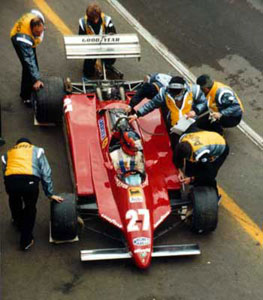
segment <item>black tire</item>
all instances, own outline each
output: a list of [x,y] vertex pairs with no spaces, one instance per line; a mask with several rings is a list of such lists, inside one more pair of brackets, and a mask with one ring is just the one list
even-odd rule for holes
[[199,234],[203,233],[207,233],[215,230],[217,226],[218,220],[218,199],[216,191],[213,187],[205,186],[201,186],[197,187],[194,187],[190,194],[191,199],[192,197],[193,204],[192,227],[192,231]]
[[48,77],[50,78],[43,79],[44,87],[38,91],[32,93],[32,100],[33,104],[34,112],[36,119],[39,123],[60,123],[62,118],[63,108],[63,98],[65,95],[65,91],[63,79],[59,77]]
[[62,203],[58,203],[55,201],[51,201],[51,236],[53,240],[58,241],[66,241],[75,239],[77,235],[77,215],[75,195],[73,194],[62,194],[61,196],[65,199]]

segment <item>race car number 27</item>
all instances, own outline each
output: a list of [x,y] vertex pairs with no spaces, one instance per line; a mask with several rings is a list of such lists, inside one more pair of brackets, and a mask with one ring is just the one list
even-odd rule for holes
[[132,209],[130,210],[128,210],[126,214],[126,220],[129,220],[128,227],[127,225],[127,230],[128,232],[132,232],[141,230],[146,231],[149,229],[150,221],[149,209],[140,209],[136,210]]

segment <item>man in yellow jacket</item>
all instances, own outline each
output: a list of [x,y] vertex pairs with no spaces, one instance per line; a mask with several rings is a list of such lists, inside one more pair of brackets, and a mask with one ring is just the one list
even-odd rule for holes
[[197,78],[197,83],[201,88],[205,95],[207,100],[207,108],[211,113],[198,120],[197,125],[200,128],[204,130],[215,131],[221,134],[223,133],[223,128],[229,128],[237,126],[241,121],[244,109],[240,99],[237,95],[232,89],[232,88],[220,82],[212,80],[211,76],[204,74]]
[[33,231],[36,215],[36,204],[38,199],[39,189],[39,181],[41,181],[45,195],[52,200],[59,202],[64,200],[60,197],[53,194],[53,184],[51,176],[51,169],[44,153],[44,149],[32,145],[29,139],[25,138],[20,138],[14,147],[9,150],[6,154],[2,156],[2,161],[5,187],[9,197],[9,204],[14,225],[21,231],[20,246],[22,250],[27,250],[34,244]]
[[[218,192],[216,178],[218,171],[224,162],[229,153],[229,148],[224,138],[219,134],[215,132],[205,131],[195,132],[186,134],[181,137],[179,142],[175,148],[174,155],[174,163],[179,171],[179,180],[185,184],[192,184],[198,186],[210,186],[214,187],[218,195]],[[182,170],[185,169],[185,172]]]
[[41,80],[38,64],[36,53],[36,47],[42,42],[44,35],[44,27],[45,21],[44,17],[40,11],[36,10],[31,10],[31,12],[23,15],[15,24],[12,29],[10,33],[11,40],[22,66],[22,76],[20,96],[23,102],[27,105],[31,106],[31,97],[32,89],[37,90],[44,86],[43,82]]

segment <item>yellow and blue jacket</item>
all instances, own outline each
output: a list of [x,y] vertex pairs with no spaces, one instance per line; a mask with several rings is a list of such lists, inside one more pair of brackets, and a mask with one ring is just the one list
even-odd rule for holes
[[214,82],[212,88],[206,96],[208,103],[208,108],[214,112],[220,112],[222,115],[227,116],[232,116],[237,117],[243,114],[244,109],[240,99],[239,98],[235,92],[228,86],[222,83],[215,81]]
[[205,131],[198,131],[200,132],[195,132],[183,135],[180,139],[180,142],[187,142],[191,147],[191,154],[188,160],[192,162],[207,162],[207,161],[211,162],[217,159],[224,151],[226,147],[226,142],[224,138],[219,134],[215,132]]
[[186,114],[192,110],[196,112],[197,116],[207,108],[207,101],[204,94],[201,90],[199,85],[193,85],[187,84],[186,90],[183,96],[182,105],[180,108],[177,106],[176,102],[173,97],[169,93],[168,88],[166,87],[161,88],[159,93],[150,101],[149,101],[137,110],[136,114],[140,117],[145,115],[149,113],[155,109],[165,105],[169,109],[169,113],[167,117],[170,124],[172,126],[176,125],[179,120]]
[[23,142],[16,145],[12,148],[4,155],[2,157],[2,162],[4,177],[15,175],[25,175],[34,176],[41,180],[42,185],[44,192],[48,197],[53,195],[53,184],[51,174],[51,170],[43,148],[39,148],[27,142]]
[[32,33],[30,26],[30,23],[32,19],[36,18],[36,15],[32,13],[27,13],[22,16],[15,24],[10,32],[10,36],[13,44],[16,49],[18,48],[18,55],[21,62],[28,70],[32,78],[32,82],[34,83],[38,80],[40,80],[40,75],[38,66],[36,58],[35,49],[42,41],[44,34],[40,37],[35,37]]
[[106,15],[103,13],[101,13],[101,23],[98,32],[95,32],[93,27],[91,23],[89,23],[87,16],[83,17],[79,19],[79,35],[92,35],[97,34],[99,35],[111,33],[116,33],[116,30],[112,21],[111,17]]

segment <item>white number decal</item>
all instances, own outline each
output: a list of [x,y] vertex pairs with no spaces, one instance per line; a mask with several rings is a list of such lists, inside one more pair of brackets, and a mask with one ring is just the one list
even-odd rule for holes
[[70,98],[65,98],[64,101],[64,113],[65,113],[69,112],[73,110],[72,107],[72,103]]
[[126,220],[130,220],[127,227],[127,231],[130,232],[135,231],[139,231],[139,227],[138,224],[136,224],[139,218],[137,217],[139,216],[143,216],[142,223],[142,229],[143,231],[147,231],[149,228],[150,218],[148,209],[138,209],[138,211],[132,209],[132,210],[127,211],[126,216]]

